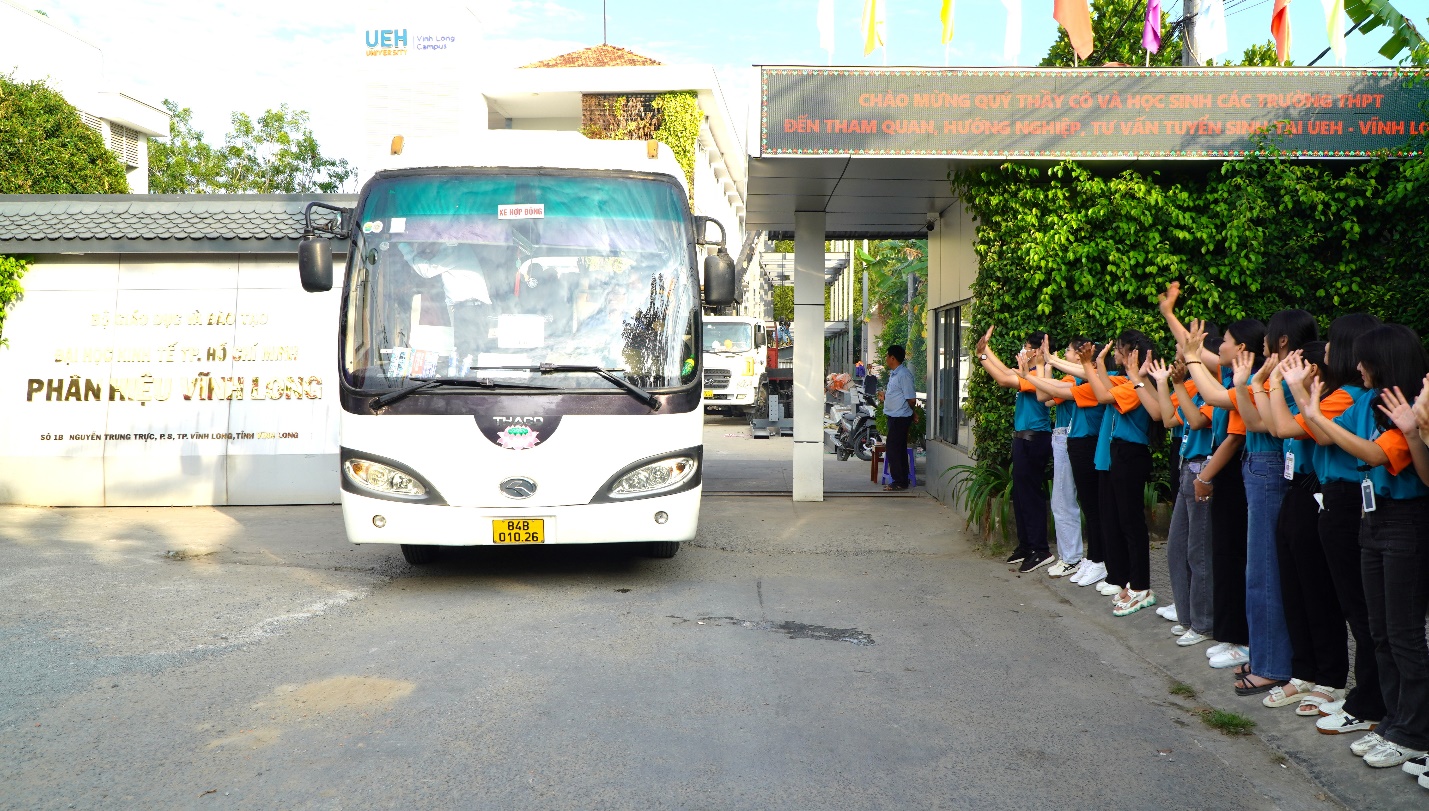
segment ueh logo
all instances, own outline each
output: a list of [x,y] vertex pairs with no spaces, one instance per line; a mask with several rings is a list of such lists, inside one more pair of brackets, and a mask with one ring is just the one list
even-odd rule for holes
[[408,44],[408,34],[407,29],[375,29],[365,31],[365,41],[368,48],[405,48]]

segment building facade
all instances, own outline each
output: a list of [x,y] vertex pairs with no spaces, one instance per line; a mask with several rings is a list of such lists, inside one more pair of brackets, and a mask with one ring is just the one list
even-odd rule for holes
[[105,73],[102,50],[80,34],[12,0],[0,0],[0,74],[9,74],[16,82],[42,81],[59,92],[80,111],[82,121],[97,132],[124,165],[131,193],[142,194],[148,192],[148,145],[151,138],[168,136],[170,117],[161,104],[142,100],[121,88],[114,87]]

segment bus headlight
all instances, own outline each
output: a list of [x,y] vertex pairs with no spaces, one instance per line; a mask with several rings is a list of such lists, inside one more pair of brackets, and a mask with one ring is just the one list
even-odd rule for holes
[[351,458],[344,463],[344,471],[349,480],[363,488],[386,495],[421,499],[426,497],[427,489],[411,474],[388,465],[357,458]]
[[616,481],[610,491],[610,495],[617,499],[656,493],[675,488],[684,483],[693,476],[698,466],[697,460],[690,457],[675,457],[648,464],[626,474]]

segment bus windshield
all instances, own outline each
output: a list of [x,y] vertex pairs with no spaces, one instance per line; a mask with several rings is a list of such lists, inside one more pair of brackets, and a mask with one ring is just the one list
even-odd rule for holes
[[681,386],[695,380],[695,328],[699,305],[689,220],[679,186],[662,180],[629,177],[522,174],[455,174],[403,177],[374,181],[355,222],[343,351],[346,381],[360,390],[388,390],[428,378],[488,379],[560,388],[617,390],[613,384],[590,372],[562,372],[535,377],[528,369],[547,364],[613,369],[639,387],[657,390]]
[[703,327],[702,342],[707,351],[722,352],[746,352],[753,348],[753,326],[747,323],[706,322]]

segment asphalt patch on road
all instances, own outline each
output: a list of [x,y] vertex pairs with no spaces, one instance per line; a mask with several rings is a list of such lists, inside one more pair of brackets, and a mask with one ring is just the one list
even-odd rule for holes
[[872,635],[855,628],[835,628],[789,621],[776,622],[764,620],[745,620],[733,617],[700,617],[693,619],[672,615],[668,615],[678,625],[692,623],[699,625],[739,627],[754,630],[767,631],[784,634],[791,639],[810,639],[842,642],[862,646],[874,645],[875,641]]

